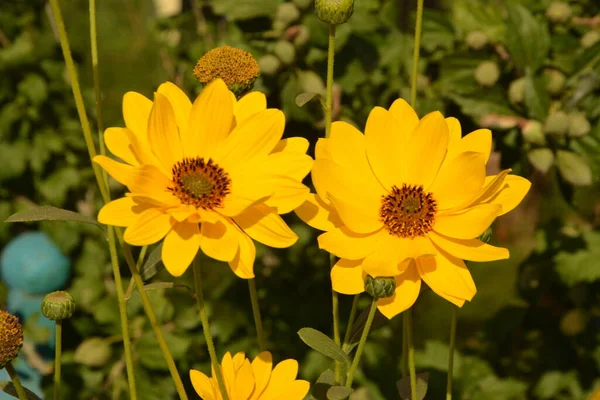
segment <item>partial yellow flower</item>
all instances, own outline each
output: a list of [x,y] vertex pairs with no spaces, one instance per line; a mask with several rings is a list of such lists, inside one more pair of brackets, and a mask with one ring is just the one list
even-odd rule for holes
[[370,113],[364,134],[345,122],[334,122],[329,139],[320,139],[316,148],[316,157],[311,176],[317,193],[310,196],[295,212],[308,224],[325,232],[318,237],[319,246],[340,258],[331,271],[333,287],[338,293],[353,294],[364,292],[364,276],[396,278],[396,288],[393,296],[378,300],[378,309],[389,318],[409,308],[417,299],[423,279],[438,295],[459,306],[476,294],[475,284],[463,260],[488,261],[509,258],[508,250],[486,244],[477,239],[497,217],[506,213],[518,205],[530,188],[530,182],[521,177],[509,175],[510,170],[486,177],[486,164],[490,156],[492,141],[490,130],[480,129],[462,137],[460,123],[454,118],[444,118],[440,112],[430,113],[420,120],[413,109],[403,99],[397,99],[388,110],[376,106]]
[[123,111],[126,128],[108,128],[105,133],[105,141],[108,149],[125,164],[101,155],[93,159],[116,180],[126,186],[129,192],[122,198],[112,201],[101,209],[98,218],[104,224],[126,227],[124,238],[127,243],[138,246],[153,244],[163,239],[162,259],[167,270],[176,277],[183,274],[200,249],[208,256],[228,263],[236,275],[246,279],[254,277],[255,246],[252,239],[272,247],[283,248],[291,246],[298,239],[279,215],[291,211],[304,201],[309,191],[301,182],[312,166],[312,160],[306,153],[308,140],[296,137],[281,140],[286,119],[280,110],[267,108],[264,94],[257,92],[249,93],[238,101],[222,80],[218,79],[207,86],[192,104],[186,95],[172,83],[161,84],[154,96],[154,102],[135,92],[124,94]]
[[[302,380],[296,380],[298,369],[298,361],[291,359],[283,360],[273,368],[272,355],[267,351],[259,354],[251,363],[242,351],[232,357],[230,353],[226,353],[220,366],[223,375],[229,400],[303,400],[310,388],[309,382]],[[194,388],[199,396],[204,400],[223,400],[213,368],[211,379],[200,371],[190,370],[190,378]]]

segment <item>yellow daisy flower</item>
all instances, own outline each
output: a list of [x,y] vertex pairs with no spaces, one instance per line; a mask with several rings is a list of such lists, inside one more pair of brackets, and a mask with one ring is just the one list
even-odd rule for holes
[[[229,400],[302,400],[308,392],[310,387],[309,382],[302,380],[296,380],[298,369],[298,361],[291,359],[283,360],[273,368],[271,352],[266,351],[261,353],[251,362],[245,356],[243,352],[237,353],[233,358],[229,352],[225,354],[220,367],[222,371]],[[199,396],[204,400],[223,400],[213,369],[211,379],[198,370],[190,370],[190,378],[194,388]]]
[[228,263],[236,275],[246,279],[254,277],[253,268],[255,249],[252,239],[272,247],[283,248],[291,246],[298,238],[278,215],[291,211],[304,201],[310,190],[301,183],[312,167],[312,160],[306,153],[308,140],[296,137],[281,140],[286,119],[280,110],[267,108],[264,94],[257,92],[249,93],[238,101],[219,78],[207,86],[192,104],[186,95],[170,82],[160,85],[152,101],[133,91],[124,95],[123,112],[126,128],[108,128],[105,133],[105,141],[108,149],[125,164],[104,156],[98,156],[93,159],[116,180],[126,186],[129,192],[122,198],[112,201],[101,209],[98,218],[104,224],[126,227],[124,238],[127,243],[138,246],[153,244],[163,239],[162,259],[167,270],[174,276],[182,275],[200,249],[208,256]]
[[509,258],[508,250],[486,244],[477,239],[495,219],[516,207],[530,188],[530,182],[521,177],[509,175],[510,169],[493,176],[486,176],[486,164],[490,155],[492,142],[491,133],[488,129],[477,130],[461,138],[461,126],[455,118],[444,118],[440,112],[430,113],[420,120],[413,109],[403,99],[397,99],[388,110],[376,106],[369,115],[364,134],[345,122],[334,122],[329,139],[319,139],[311,177],[318,195],[312,195],[295,211],[308,224],[325,232],[318,237],[319,246],[340,258],[330,273],[334,290],[345,295],[364,292],[364,279],[367,274],[373,277],[395,277],[396,287],[393,296],[378,300],[378,309],[389,318],[409,308],[416,300],[423,280],[440,296],[459,306],[476,294],[475,284],[463,260],[488,261]]

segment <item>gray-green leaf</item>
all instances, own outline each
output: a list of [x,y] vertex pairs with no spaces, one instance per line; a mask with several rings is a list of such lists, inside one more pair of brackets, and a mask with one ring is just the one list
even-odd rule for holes
[[[416,388],[417,400],[423,400],[427,392],[428,385],[429,373],[428,372],[416,374]],[[397,381],[397,387],[399,395],[405,400],[416,400],[411,398],[411,390],[410,377],[405,375],[401,380]]]
[[327,399],[330,400],[343,400],[348,398],[353,391],[353,389],[351,388],[339,386],[331,386],[327,392]]
[[95,219],[85,216],[75,212],[51,206],[45,205],[44,206],[34,207],[14,214],[4,221],[7,223],[10,222],[25,222],[48,221],[72,221],[90,224],[99,227],[104,231],[107,229]]
[[298,331],[298,334],[303,342],[313,349],[331,359],[346,363],[349,367],[350,363],[350,360],[347,354],[330,338],[321,332],[311,328],[303,328]]
[[565,180],[575,185],[580,185],[582,186],[592,184],[592,175],[591,168],[583,158],[573,152],[558,150],[556,157],[556,163],[560,173]]
[[[19,397],[17,393],[13,383],[11,382],[0,382],[0,387],[2,391],[18,399]],[[28,389],[24,387],[25,393],[26,391],[27,400],[41,400],[37,395]]]

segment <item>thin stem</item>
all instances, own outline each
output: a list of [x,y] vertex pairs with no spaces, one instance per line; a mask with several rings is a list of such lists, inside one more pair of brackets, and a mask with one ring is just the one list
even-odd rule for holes
[[193,263],[193,269],[197,304],[199,309],[200,317],[212,365],[223,399],[228,400],[228,394],[225,386],[221,368],[220,368],[213,341],[209,325],[208,317],[206,312],[201,279],[201,269],[197,258]]
[[109,247],[110,255],[119,306],[121,329],[126,367],[130,398],[132,400],[137,400],[137,395],[133,359],[131,349],[131,343],[129,331],[127,311],[121,276],[117,253],[114,227],[108,225]]
[[412,341],[412,311],[410,308],[404,312],[404,316],[406,328],[406,333],[408,352],[408,367],[409,369],[410,381],[411,399],[417,399],[416,375],[415,364],[414,349]]
[[350,345],[350,338],[356,314],[358,308],[358,304],[360,297],[360,293],[354,296],[348,324],[345,334],[342,349],[347,352]]
[[448,372],[447,379],[446,400],[452,400],[453,371],[454,353],[456,336],[457,316],[457,308],[455,305],[451,305],[452,310],[452,314],[450,334],[449,355]]
[[11,362],[9,362],[4,366],[7,371],[12,381],[16,391],[19,399],[22,400],[27,400],[28,398],[24,388],[23,387],[20,381],[20,379],[17,372],[14,368]]
[[333,87],[334,66],[335,46],[335,38],[336,26],[330,23],[329,28],[328,60],[327,63],[327,74],[326,97],[325,122],[326,124],[326,139],[330,136],[331,125],[332,121]]
[[415,34],[414,44],[413,61],[413,67],[411,81],[411,91],[410,104],[414,109],[416,102],[417,84],[418,70],[418,65],[420,49],[421,34],[422,28],[423,8],[424,0],[418,0],[417,11]]
[[408,367],[408,363],[407,356],[408,348],[407,337],[406,330],[407,332],[406,324],[406,320],[407,319],[403,318],[402,323],[403,326],[402,331],[402,345],[401,366],[400,365],[401,372],[401,376],[403,377],[407,375]]
[[55,323],[55,343],[55,360],[54,381],[53,400],[60,400],[61,369],[62,345],[62,320],[56,320]]
[[256,330],[257,338],[259,346],[260,351],[262,352],[266,350],[266,346],[263,329],[258,297],[255,279],[253,278],[248,280],[252,308]]
[[[339,347],[341,344],[340,324],[339,311],[339,296],[337,292],[336,293],[332,286],[332,313],[333,319],[334,337],[334,341]],[[335,361],[335,383],[338,385],[341,381],[342,370],[341,372],[342,365],[339,361]],[[332,269],[335,263],[335,259],[333,254],[330,254],[330,269]]]
[[371,327],[377,308],[377,300],[373,299],[370,310],[357,350],[350,369],[347,374],[346,387],[351,387],[353,381],[354,375],[358,367],[364,348]]

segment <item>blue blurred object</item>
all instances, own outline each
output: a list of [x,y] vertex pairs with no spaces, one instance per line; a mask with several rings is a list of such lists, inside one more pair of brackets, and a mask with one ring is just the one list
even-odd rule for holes
[[27,232],[18,236],[7,244],[0,258],[1,277],[10,289],[19,289],[26,293],[37,294],[46,294],[63,287],[69,278],[71,266],[70,261],[51,240],[44,232]]
[[[49,348],[54,349],[55,343],[55,323],[42,315],[41,310],[41,304],[45,295],[29,294],[17,289],[11,289],[8,294],[7,299],[7,311],[19,317],[20,321],[24,323],[34,318],[34,322],[37,332],[46,340],[34,340],[36,345],[45,348]],[[52,351],[49,357],[52,358]]]

